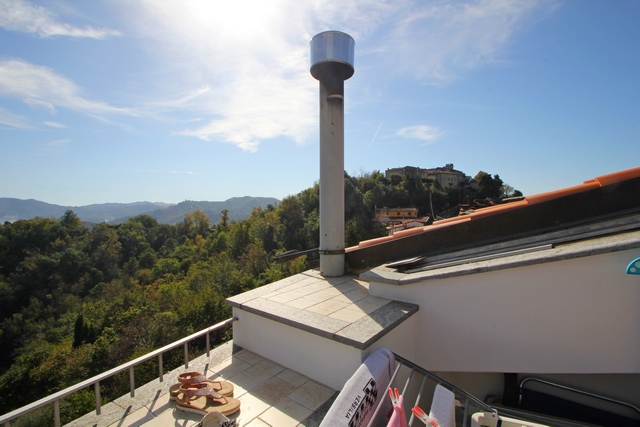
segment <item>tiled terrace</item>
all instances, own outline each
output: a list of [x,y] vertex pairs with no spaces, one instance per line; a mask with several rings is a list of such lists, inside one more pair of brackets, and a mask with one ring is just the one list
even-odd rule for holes
[[162,383],[156,380],[137,389],[136,396],[132,398],[128,394],[102,407],[102,412],[99,416],[92,412],[72,422],[67,426],[81,427],[92,426],[128,427],[139,426],[152,427],[179,426],[183,427],[196,426],[203,416],[181,410],[174,401],[169,400],[169,387],[176,382],[176,378],[181,372],[190,371],[202,372],[211,379],[222,379],[234,383],[234,397],[241,401],[241,410],[228,418],[238,420],[239,425],[248,427],[269,426],[285,427],[290,426],[315,426],[319,424],[324,414],[336,396],[337,392],[302,375],[250,351],[236,348],[234,353],[232,343],[227,343],[212,351],[209,357],[204,355],[190,362],[189,368],[180,368],[166,375]]
[[[179,426],[183,427],[196,426],[203,416],[181,410],[177,404],[169,399],[169,387],[176,383],[179,373],[190,371],[202,372],[211,379],[220,379],[234,383],[234,397],[241,401],[241,411],[228,417],[239,421],[239,425],[248,427],[269,426],[318,426],[338,392],[291,369],[253,352],[227,343],[213,350],[208,358],[205,354],[191,361],[188,368],[182,367],[165,375],[163,383],[157,379],[136,389],[136,396],[125,395],[103,406],[99,416],[92,412],[66,425],[72,427]],[[286,323],[294,324],[317,335],[342,335],[338,338],[356,346],[383,332],[389,325],[373,320],[375,313],[387,313],[390,300],[369,295],[367,282],[350,277],[327,279],[312,270],[231,298],[229,303]]]

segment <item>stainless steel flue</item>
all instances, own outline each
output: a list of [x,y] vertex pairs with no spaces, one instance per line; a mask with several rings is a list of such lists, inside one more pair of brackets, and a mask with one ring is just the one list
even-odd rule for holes
[[310,43],[311,63],[310,71],[312,76],[319,80],[320,116],[320,252],[320,274],[331,277],[343,275],[345,271],[344,216],[344,81],[354,75],[354,49],[355,43],[352,37],[340,31],[325,31],[314,36]]

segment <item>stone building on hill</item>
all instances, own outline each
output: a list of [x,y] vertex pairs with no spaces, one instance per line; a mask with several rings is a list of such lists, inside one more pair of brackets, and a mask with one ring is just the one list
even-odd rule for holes
[[389,178],[394,175],[412,175],[417,176],[423,179],[430,179],[439,183],[442,188],[448,189],[457,187],[461,184],[466,184],[474,187],[475,182],[472,177],[466,175],[464,172],[454,169],[454,165],[451,163],[446,165],[443,167],[439,167],[426,169],[415,167],[407,166],[399,168],[393,168],[385,170],[385,176]]

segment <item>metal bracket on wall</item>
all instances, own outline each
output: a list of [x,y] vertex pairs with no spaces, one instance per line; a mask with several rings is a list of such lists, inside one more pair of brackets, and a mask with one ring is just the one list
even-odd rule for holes
[[323,255],[341,255],[345,254],[345,250],[344,249],[328,250],[319,249],[319,253]]

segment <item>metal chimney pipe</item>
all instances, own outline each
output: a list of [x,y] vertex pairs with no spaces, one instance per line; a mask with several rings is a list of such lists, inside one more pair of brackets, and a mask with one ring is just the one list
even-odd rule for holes
[[345,270],[344,254],[345,250],[344,237],[344,81],[354,75],[354,49],[355,43],[352,37],[347,34],[336,31],[325,31],[314,36],[310,43],[311,59],[310,74],[319,81],[320,115],[320,252],[320,275],[331,277],[344,275]]

